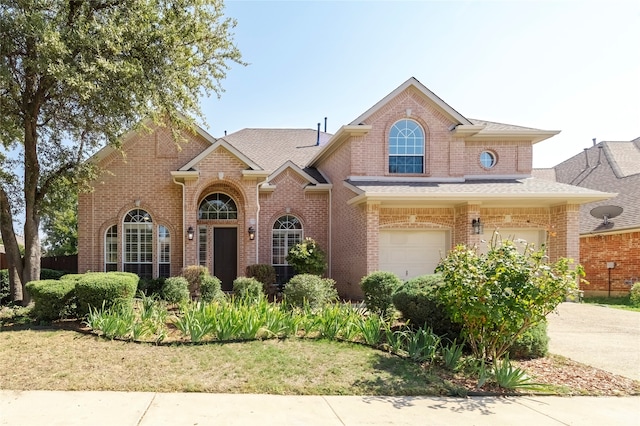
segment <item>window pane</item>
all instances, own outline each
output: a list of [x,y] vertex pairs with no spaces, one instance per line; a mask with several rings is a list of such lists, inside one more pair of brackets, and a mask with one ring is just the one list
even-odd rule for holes
[[200,204],[199,211],[199,219],[237,219],[237,207],[234,201],[227,194],[220,193],[209,194]]

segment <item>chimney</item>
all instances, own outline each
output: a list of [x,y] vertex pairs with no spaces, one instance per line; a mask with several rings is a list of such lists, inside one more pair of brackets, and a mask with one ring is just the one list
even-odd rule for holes
[[320,141],[320,131],[321,123],[318,123],[317,126],[317,137],[316,146],[318,146]]

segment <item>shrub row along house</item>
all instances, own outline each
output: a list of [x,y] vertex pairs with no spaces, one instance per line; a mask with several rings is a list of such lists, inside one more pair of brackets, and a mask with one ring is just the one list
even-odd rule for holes
[[360,279],[373,270],[388,270],[405,279],[432,272],[441,258],[455,244],[481,245],[498,228],[502,237],[521,238],[538,245],[546,242],[551,260],[561,257],[579,258],[579,205],[610,198],[613,194],[532,177],[532,145],[559,133],[466,118],[412,77],[334,135],[312,129],[244,129],[217,139],[198,128],[178,150],[168,129],[155,126],[152,132],[127,134],[123,140],[124,154],[106,147],[93,157],[105,171],[94,183],[94,191],[79,196],[79,271],[130,271],[145,277],[176,276],[184,265],[204,265],[221,280],[226,291],[250,264],[274,264],[281,284],[293,274],[286,262],[287,250],[305,237],[313,237],[327,253],[328,276],[336,280],[340,297],[361,298]]

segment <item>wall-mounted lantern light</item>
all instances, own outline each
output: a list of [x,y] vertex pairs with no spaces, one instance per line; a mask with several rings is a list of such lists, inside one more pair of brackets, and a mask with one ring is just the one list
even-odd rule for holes
[[254,240],[255,238],[255,228],[252,226],[251,225],[248,229],[249,238],[250,240]]
[[483,234],[483,225],[481,222],[480,218],[476,218],[478,219],[473,219],[471,225],[472,223],[472,228],[474,233],[477,234]]
[[187,237],[189,241],[193,240],[194,236],[194,230],[192,226],[189,226],[188,230],[187,228]]

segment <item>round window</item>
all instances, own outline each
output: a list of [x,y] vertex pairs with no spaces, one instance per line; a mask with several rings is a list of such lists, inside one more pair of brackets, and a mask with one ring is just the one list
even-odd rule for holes
[[482,166],[483,167],[489,169],[495,166],[496,162],[497,162],[496,157],[496,156],[493,152],[487,151],[483,151],[480,155],[480,162]]

